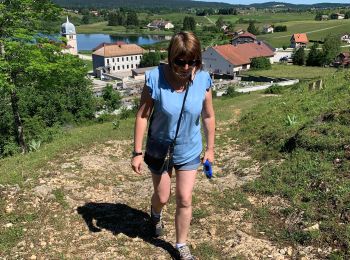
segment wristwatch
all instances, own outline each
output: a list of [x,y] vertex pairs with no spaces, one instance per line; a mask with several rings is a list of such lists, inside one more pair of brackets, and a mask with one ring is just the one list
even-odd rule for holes
[[133,150],[132,155],[133,158],[137,156],[143,155],[143,153],[142,152],[138,152],[134,151]]

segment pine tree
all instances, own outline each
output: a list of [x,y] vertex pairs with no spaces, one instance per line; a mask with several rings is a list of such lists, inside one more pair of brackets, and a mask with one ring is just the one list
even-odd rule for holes
[[310,51],[307,58],[306,63],[307,66],[321,66],[322,60],[322,54],[320,50],[318,50],[319,46],[319,44],[318,43],[314,43],[312,47],[311,46]]
[[301,47],[297,49],[294,53],[292,58],[294,66],[295,65],[299,65],[301,66],[305,64],[305,53],[304,48]]
[[255,26],[254,22],[250,21],[252,22],[249,22],[249,27],[248,25],[247,31],[252,34],[257,35],[259,34],[259,29]]

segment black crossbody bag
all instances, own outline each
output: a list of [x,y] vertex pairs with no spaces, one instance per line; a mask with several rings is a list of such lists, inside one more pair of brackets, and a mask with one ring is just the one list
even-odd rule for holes
[[[157,171],[161,171],[163,172],[167,170],[168,170],[170,162],[172,161],[174,150],[175,145],[180,125],[185,103],[189,89],[188,85],[186,91],[182,105],[181,111],[178,119],[176,131],[174,139],[170,144],[167,150],[165,157],[161,158],[157,158],[150,155],[149,155],[146,150],[144,157],[144,162],[153,169]],[[153,117],[153,113],[151,117],[152,119]]]

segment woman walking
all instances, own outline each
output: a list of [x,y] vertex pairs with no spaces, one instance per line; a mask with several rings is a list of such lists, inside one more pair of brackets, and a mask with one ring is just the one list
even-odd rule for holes
[[[144,159],[152,174],[154,191],[151,201],[151,217],[154,228],[154,235],[159,236],[163,234],[162,213],[162,208],[168,201],[170,194],[171,177],[174,169],[176,178],[176,213],[175,217],[176,239],[176,248],[179,253],[180,259],[194,259],[186,243],[192,216],[192,193],[198,168],[201,163],[207,160],[212,163],[214,159],[214,144],[215,118],[212,103],[212,94],[211,90],[212,82],[210,75],[202,70],[202,62],[200,42],[192,32],[181,32],[174,35],[170,42],[168,50],[168,64],[161,65],[150,71],[146,72],[146,79],[141,98],[140,106],[136,116],[134,135],[134,148],[132,162],[132,169],[140,175],[143,160],[142,145],[145,132],[149,121],[145,155]],[[200,157],[202,150],[202,142],[200,118],[201,116],[206,140],[206,146],[202,161]],[[169,164],[164,163],[164,158],[167,154],[171,154]]]

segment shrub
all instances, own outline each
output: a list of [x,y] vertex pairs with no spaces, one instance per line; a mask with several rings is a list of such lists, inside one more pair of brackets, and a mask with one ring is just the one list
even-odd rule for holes
[[267,94],[281,94],[282,92],[282,87],[275,84],[265,90],[264,93]]
[[256,57],[258,58],[253,58],[251,62],[251,69],[258,70],[262,70],[271,69],[271,64],[269,59],[265,57]]
[[241,93],[236,91],[235,88],[236,87],[230,86],[229,86],[225,94],[222,95],[224,96],[231,97],[235,97],[243,94]]

